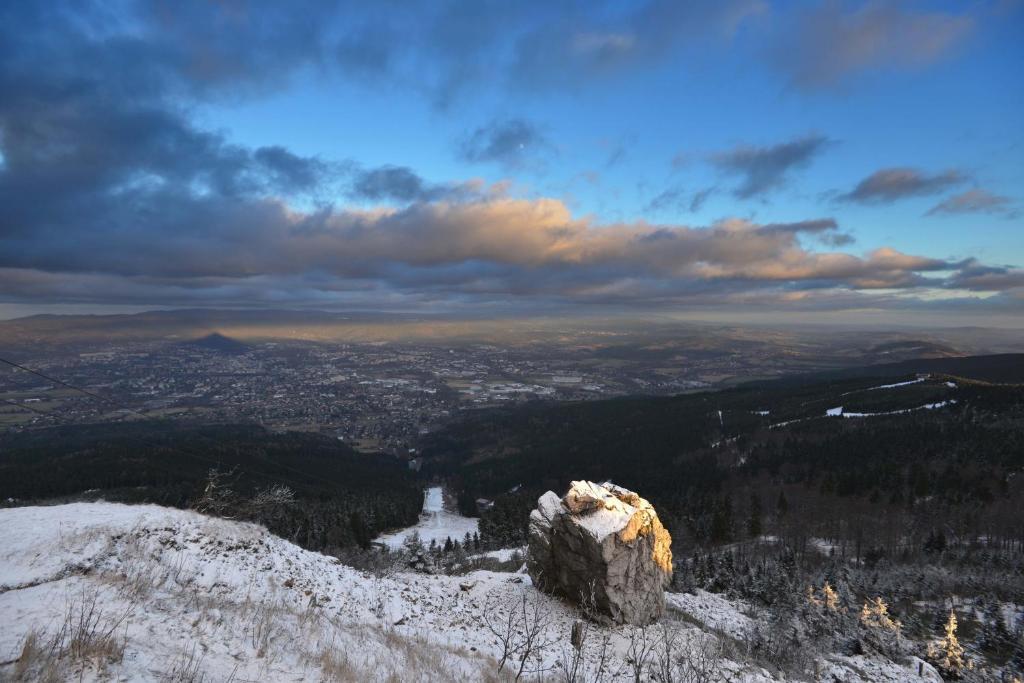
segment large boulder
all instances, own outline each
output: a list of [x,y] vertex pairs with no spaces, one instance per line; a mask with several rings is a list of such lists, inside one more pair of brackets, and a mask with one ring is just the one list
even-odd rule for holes
[[609,483],[597,484],[587,481],[575,481],[562,499],[550,491],[542,495],[530,516],[527,568],[533,582],[539,589],[582,604],[594,612],[593,616],[615,623],[645,624],[656,620],[665,610],[664,588],[671,582],[672,572],[671,539],[650,503],[633,492]]

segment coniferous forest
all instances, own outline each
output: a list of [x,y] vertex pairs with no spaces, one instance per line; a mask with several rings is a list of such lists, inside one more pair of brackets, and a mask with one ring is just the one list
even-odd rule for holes
[[[380,531],[415,523],[422,505],[422,490],[404,465],[392,459],[361,455],[335,439],[315,434],[271,432],[255,425],[192,425],[169,422],[137,422],[54,428],[5,436],[0,461],[0,495],[7,505],[46,501],[92,498],[133,503],[147,502],[176,507],[204,507],[223,516],[254,519],[267,525],[270,530],[309,549],[333,552],[352,546],[366,547]],[[296,504],[274,504],[274,498],[267,493],[286,486]],[[252,506],[255,499],[269,499],[268,505]]]

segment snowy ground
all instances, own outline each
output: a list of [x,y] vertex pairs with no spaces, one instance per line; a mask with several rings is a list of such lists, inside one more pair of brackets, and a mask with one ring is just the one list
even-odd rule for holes
[[478,519],[468,518],[456,513],[444,509],[443,490],[439,485],[425,489],[423,509],[420,516],[420,521],[417,525],[392,533],[382,535],[375,540],[392,549],[401,548],[403,544],[415,531],[424,545],[428,547],[432,540],[442,545],[447,538],[462,542],[466,533],[472,535],[478,531]]
[[[542,638],[551,643],[536,664],[558,679],[558,664],[571,650],[567,638],[577,614],[567,604],[536,592],[525,575],[479,571],[457,577],[402,573],[381,577],[354,570],[329,557],[299,548],[255,525],[150,505],[131,506],[107,503],[78,503],[58,506],[0,509],[0,681],[13,677],[28,660],[17,662],[31,633],[45,644],[84,606],[96,603],[98,632],[109,628],[123,649],[122,656],[65,656],[56,663],[54,680],[322,681],[327,680],[505,680],[489,676],[501,651],[486,622],[520,609],[524,598],[547,615]],[[746,607],[704,592],[695,596],[669,595],[669,611],[661,622],[678,628],[682,644],[740,636],[747,621]],[[606,680],[627,679],[626,651],[637,630],[593,627],[591,644],[606,638],[616,669]],[[715,659],[717,675],[709,680],[774,681],[763,669],[733,662],[723,655]],[[837,661],[828,665],[851,681],[861,680]],[[885,674],[891,681],[908,672],[898,668]],[[587,646],[586,656],[593,665],[597,650]]]

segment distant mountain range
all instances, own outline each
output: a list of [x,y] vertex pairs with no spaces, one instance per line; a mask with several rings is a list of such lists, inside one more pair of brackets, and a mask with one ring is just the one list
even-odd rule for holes
[[10,352],[30,353],[66,346],[75,351],[105,348],[108,344],[146,342],[181,344],[207,339],[201,346],[227,351],[223,339],[245,344],[275,341],[354,343],[389,342],[393,343],[488,344],[504,347],[531,345],[572,349],[615,362],[622,360],[664,361],[668,365],[727,355],[740,355],[747,359],[773,357],[783,364],[768,375],[802,366],[808,370],[861,366],[909,359],[1024,352],[1024,330],[977,328],[914,329],[877,327],[861,329],[830,326],[771,326],[698,322],[661,316],[547,317],[511,319],[483,319],[407,313],[333,312],[310,310],[243,310],[183,309],[123,315],[39,315],[0,322],[0,344]]

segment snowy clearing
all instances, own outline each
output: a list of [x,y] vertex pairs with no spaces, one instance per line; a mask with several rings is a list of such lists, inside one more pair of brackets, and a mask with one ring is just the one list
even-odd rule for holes
[[861,392],[895,388],[916,384],[923,382],[930,378],[930,377],[926,375],[913,380],[876,386],[863,389],[859,389],[841,394],[839,396],[844,396]]
[[473,535],[478,532],[478,521],[444,509],[443,490],[439,485],[425,489],[423,509],[421,513],[419,523],[396,532],[381,535],[375,540],[393,550],[401,548],[408,538],[417,533],[422,543],[427,546],[433,541],[443,545],[447,538],[461,542],[467,534]]
[[839,414],[845,418],[860,418],[890,415],[904,414],[914,412],[921,410],[931,410],[940,408],[958,403],[955,399],[946,400],[934,403],[926,404],[912,408],[889,411],[868,413],[852,412],[842,412],[841,407]]

